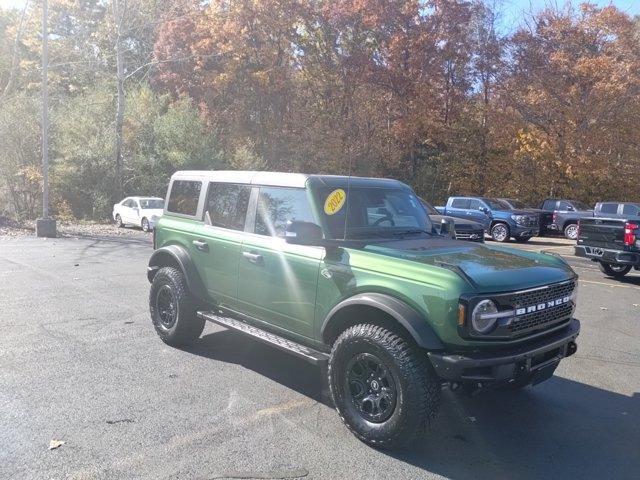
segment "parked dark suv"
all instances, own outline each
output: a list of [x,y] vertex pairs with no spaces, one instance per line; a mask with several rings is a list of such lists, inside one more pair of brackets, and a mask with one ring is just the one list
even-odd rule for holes
[[552,216],[549,223],[543,226],[543,230],[548,231],[555,231],[563,234],[567,239],[576,240],[578,237],[578,224],[580,219],[593,217],[594,211],[584,203],[575,200],[557,199],[546,199],[541,204],[540,209],[546,212],[551,212]]

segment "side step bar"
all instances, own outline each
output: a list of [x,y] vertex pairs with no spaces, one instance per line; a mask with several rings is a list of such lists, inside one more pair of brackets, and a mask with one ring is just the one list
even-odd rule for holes
[[280,336],[244,322],[227,316],[221,316],[218,312],[212,311],[198,311],[197,315],[201,318],[247,335],[257,340],[270,345],[297,356],[315,365],[325,364],[329,360],[329,355],[325,353],[303,345]]

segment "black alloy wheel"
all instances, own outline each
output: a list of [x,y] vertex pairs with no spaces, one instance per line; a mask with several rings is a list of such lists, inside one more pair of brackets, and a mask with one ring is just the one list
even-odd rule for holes
[[347,365],[347,374],[345,378],[345,389],[348,399],[363,417],[371,422],[378,423],[386,421],[392,414],[396,406],[397,392],[394,380],[389,370],[377,356],[367,353],[362,353],[353,357]]
[[162,285],[158,290],[156,297],[156,307],[161,325],[168,330],[172,328],[175,325],[178,313],[178,306],[174,295],[170,286],[168,285]]

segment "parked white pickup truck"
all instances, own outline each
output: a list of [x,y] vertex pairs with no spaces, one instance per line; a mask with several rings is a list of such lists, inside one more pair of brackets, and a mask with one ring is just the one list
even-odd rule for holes
[[162,216],[164,208],[164,199],[155,197],[128,197],[113,205],[113,219],[118,227],[123,227],[126,225],[132,225],[141,227],[143,231],[147,232],[154,229],[156,221]]

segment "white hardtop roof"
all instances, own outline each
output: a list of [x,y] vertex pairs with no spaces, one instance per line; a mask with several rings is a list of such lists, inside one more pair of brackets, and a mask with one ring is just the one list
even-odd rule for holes
[[[338,179],[342,178],[346,179],[346,176],[332,175],[316,175],[296,173],[273,172],[259,171],[230,171],[226,170],[216,171],[211,171],[203,170],[201,171],[194,170],[190,171],[178,171],[172,176],[172,180],[177,179],[199,179],[225,183],[235,183],[304,188],[309,178],[316,177],[327,180],[333,178]],[[401,183],[395,180],[376,178],[370,178],[379,182]],[[362,179],[365,177],[351,177]]]

